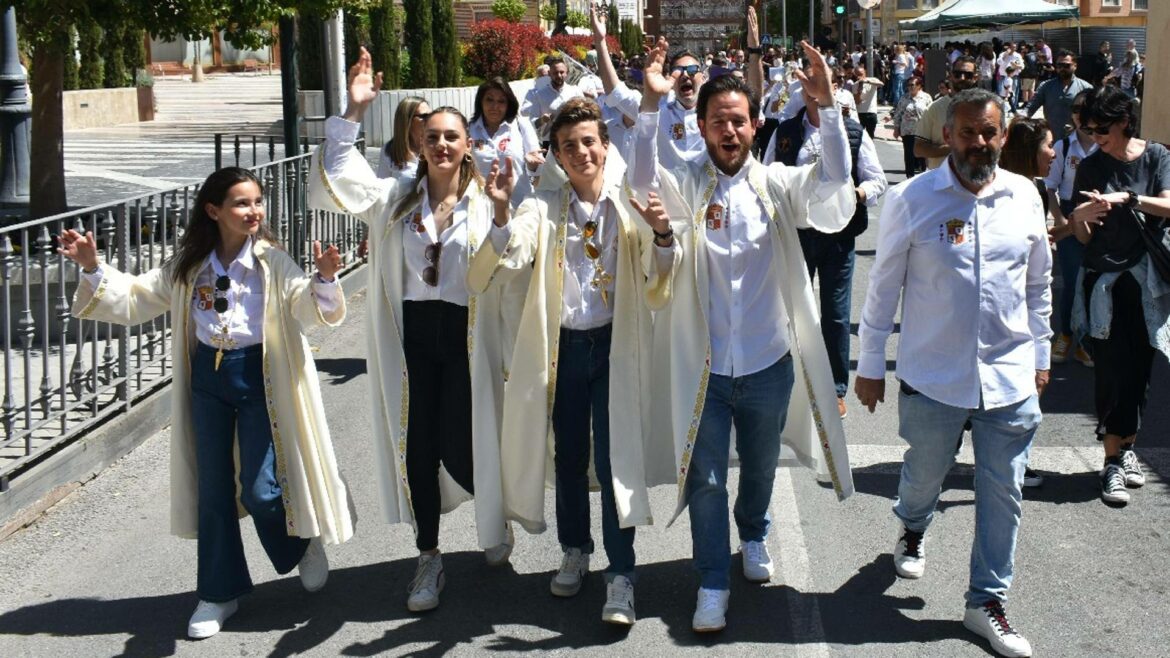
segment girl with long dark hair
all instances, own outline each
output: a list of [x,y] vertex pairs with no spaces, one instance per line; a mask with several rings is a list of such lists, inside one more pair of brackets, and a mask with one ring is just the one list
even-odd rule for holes
[[486,177],[495,161],[502,158],[509,158],[512,162],[512,169],[516,174],[512,201],[514,207],[533,193],[529,178],[536,174],[544,159],[536,131],[527,118],[518,114],[519,102],[505,80],[497,76],[482,83],[477,90],[474,103],[474,111],[470,121],[470,133],[474,148],[472,153],[481,174]]
[[210,175],[200,189],[176,254],[160,267],[135,276],[100,263],[94,234],[67,230],[60,235],[59,252],[81,265],[82,275],[72,306],[75,317],[133,326],[171,311],[175,386],[171,447],[171,530],[178,536],[198,539],[197,607],[187,627],[190,638],[211,637],[238,608],[238,598],[252,590],[238,523],[240,507],[252,516],[260,541],[278,574],[298,568],[303,587],[312,593],[324,586],[329,572],[323,543],[341,543],[352,537],[354,520],[347,491],[336,464],[322,405],[316,371],[303,330],[314,325],[338,326],[346,314],[344,295],[335,278],[341,263],[338,249],[314,243],[317,274],[308,277],[285,251],[278,247],[266,225],[262,184],[251,171],[229,166]]
[[[388,522],[413,524],[419,559],[406,604],[414,612],[437,608],[445,577],[439,547],[439,516],[474,496],[478,538],[490,566],[506,563],[514,540],[504,517],[500,476],[500,428],[506,342],[499,295],[474,294],[472,280],[495,269],[500,258],[515,258],[510,229],[493,225],[498,195],[505,194],[503,213],[507,214],[512,188],[511,160],[503,157],[499,164],[506,172],[497,185],[486,185],[473,159],[468,122],[456,108],[442,107],[433,110],[424,127],[422,156],[415,181],[379,179],[354,146],[364,112],[377,96],[382,76],[374,74],[369,53],[363,48],[358,62],[349,70],[349,99],[346,114],[326,120],[326,142],[314,153],[308,199],[312,206],[351,214],[369,225],[371,276],[367,326],[373,436],[383,504]],[[498,275],[501,279],[521,270],[518,266]]]

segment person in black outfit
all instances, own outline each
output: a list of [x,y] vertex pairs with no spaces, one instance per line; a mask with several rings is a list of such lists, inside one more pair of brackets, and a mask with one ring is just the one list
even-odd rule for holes
[[1154,350],[1170,355],[1170,283],[1157,271],[1149,250],[1165,250],[1167,220],[1170,216],[1170,152],[1161,145],[1136,138],[1137,102],[1115,87],[1105,87],[1088,92],[1080,116],[1085,129],[1092,134],[1100,150],[1084,158],[1074,180],[1074,199],[1084,199],[1071,215],[1075,236],[1086,245],[1083,280],[1074,309],[1074,332],[1085,335],[1095,364],[1095,402],[1098,419],[1097,434],[1104,446],[1105,462],[1102,472],[1102,498],[1107,504],[1124,505],[1131,498],[1127,488],[1140,487],[1146,480],[1133,448],[1147,400]]

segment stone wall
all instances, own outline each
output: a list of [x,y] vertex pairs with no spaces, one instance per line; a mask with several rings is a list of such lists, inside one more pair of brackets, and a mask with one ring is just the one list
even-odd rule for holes
[[122,88],[67,91],[63,92],[62,106],[64,119],[63,123],[65,131],[87,128],[101,127],[138,122],[139,118],[137,89],[133,87]]

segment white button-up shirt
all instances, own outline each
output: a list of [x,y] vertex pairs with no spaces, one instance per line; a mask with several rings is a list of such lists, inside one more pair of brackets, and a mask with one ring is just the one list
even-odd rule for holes
[[[403,218],[404,228],[402,244],[405,267],[403,300],[416,301],[444,301],[466,307],[469,302],[469,293],[466,285],[468,237],[468,198],[466,194],[457,202],[448,225],[440,235],[437,231],[425,183],[419,185],[419,206]],[[432,286],[424,282],[423,273],[433,263],[425,257],[427,248],[437,242],[442,244],[438,262],[438,285]]]
[[1045,181],[1046,188],[1057,192],[1059,199],[1063,201],[1072,200],[1074,181],[1077,169],[1084,158],[1098,150],[1098,145],[1090,139],[1089,147],[1086,151],[1075,130],[1067,136],[1069,146],[1066,153],[1064,139],[1057,140],[1053,145],[1055,156]]
[[[664,167],[672,170],[676,169],[684,162],[694,162],[706,156],[706,146],[697,124],[697,115],[694,107],[688,109],[672,97],[665,97],[660,100],[659,109],[658,156]],[[625,84],[618,84],[608,96],[605,102],[636,121],[640,113],[641,93],[630,89]]]
[[887,339],[894,329],[894,316],[902,295],[901,326],[896,377],[936,401],[959,408],[996,408],[1016,403],[1036,393],[1035,371],[1049,369],[1051,256],[1042,204],[1033,181],[998,168],[993,182],[976,196],[963,187],[948,163],[891,190],[881,214],[877,251],[859,331],[861,346],[857,375],[873,379],[884,379]]
[[[565,248],[565,267],[562,296],[561,326],[569,329],[582,330],[597,328],[612,322],[617,268],[618,234],[617,217],[612,201],[603,195],[596,204],[587,204],[581,201],[575,192],[571,192]],[[592,219],[598,227],[592,241],[600,250],[600,260],[603,271],[609,275],[609,281],[604,284],[608,305],[604,301],[601,292],[603,286],[593,287],[593,280],[598,277],[595,261],[587,257],[585,250],[585,240],[582,230],[585,224]]]
[[768,229],[769,219],[763,205],[748,179],[746,165],[733,177],[719,171],[717,185],[706,213],[707,260],[709,275],[709,289],[707,315],[711,344],[711,372],[718,375],[741,377],[763,370],[775,363],[789,351],[787,332],[788,318],[783,302],[779,277],[784,270],[783,263],[773,261],[772,236]]
[[[253,240],[249,237],[234,259],[225,268],[213,250],[204,261],[193,282],[190,321],[194,327],[196,339],[206,345],[228,349],[238,349],[262,343],[264,323],[264,279],[253,253]],[[314,274],[311,285],[318,306],[325,315],[331,312],[340,304],[340,289],[336,281],[326,282]],[[104,275],[102,266],[94,272],[82,274],[96,290]],[[218,291],[215,284],[217,278],[226,275],[230,278],[229,288],[223,292]],[[227,299],[227,309],[222,315],[213,308],[217,296]]]
[[478,119],[470,125],[470,136],[473,142],[472,155],[482,176],[486,179],[496,158],[501,160],[501,168],[505,157],[511,159],[514,185],[511,204],[515,207],[532,193],[530,174],[526,164],[526,154],[540,149],[540,143],[535,130],[527,118],[518,115],[513,121],[502,121],[493,134],[488,133],[482,118]]
[[534,88],[526,98],[520,109],[521,113],[530,119],[534,125],[539,125],[539,138],[545,141],[549,140],[549,128],[551,121],[545,123],[541,125],[539,119],[543,114],[554,114],[567,100],[584,96],[582,92],[578,87],[565,82],[559,90],[550,85],[539,88]]
[[[861,144],[858,151],[858,187],[864,190],[866,195],[864,204],[868,207],[874,206],[881,195],[885,193],[888,183],[883,170],[874,144],[867,133],[863,129]],[[803,119],[804,133],[804,141],[797,155],[796,165],[801,166],[815,163],[822,157],[823,143],[819,129],[810,123],[806,114]],[[769,146],[769,153],[774,149],[774,140]]]

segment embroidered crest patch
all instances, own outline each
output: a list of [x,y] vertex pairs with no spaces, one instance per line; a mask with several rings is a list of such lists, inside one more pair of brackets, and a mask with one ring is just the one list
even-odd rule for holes
[[967,222],[959,219],[953,219],[939,225],[939,236],[940,242],[945,242],[957,246],[963,244],[967,241],[969,231]]
[[421,213],[416,212],[411,219],[411,229],[418,233],[425,233],[426,229],[422,222],[422,217]]
[[214,289],[210,286],[199,286],[195,288],[194,301],[198,309],[204,311],[212,310],[214,303]]
[[671,128],[671,134],[673,139],[677,141],[682,140],[685,135],[685,128],[683,123],[679,122],[680,123],[674,123]]
[[502,139],[497,146],[497,150],[502,153],[506,151],[510,142],[510,137],[505,137],[507,138]]
[[1082,159],[1078,156],[1071,156],[1069,159],[1069,165],[1071,169],[1075,171],[1078,167]]
[[707,207],[706,216],[706,224],[708,230],[719,230],[725,226],[725,209],[720,205],[716,204],[712,204]]

